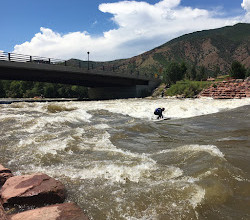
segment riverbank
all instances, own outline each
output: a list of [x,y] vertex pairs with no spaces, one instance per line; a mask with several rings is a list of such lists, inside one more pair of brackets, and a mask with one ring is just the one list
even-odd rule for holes
[[188,81],[190,80],[179,81],[175,84],[170,86],[162,84],[153,91],[152,97],[166,97],[187,98],[191,98],[210,97],[216,99],[233,99],[250,98],[250,77],[249,77],[245,79],[225,79],[218,81],[212,80],[214,81]]
[[[10,169],[6,168],[0,164],[0,220],[24,220],[28,218],[30,220],[44,219],[45,220],[61,220],[65,219],[84,220],[88,220],[81,208],[74,203],[70,202],[63,203],[66,197],[66,190],[63,184],[59,181],[45,174],[41,173],[35,173],[27,175],[15,176]],[[31,206],[33,210],[29,210]]]

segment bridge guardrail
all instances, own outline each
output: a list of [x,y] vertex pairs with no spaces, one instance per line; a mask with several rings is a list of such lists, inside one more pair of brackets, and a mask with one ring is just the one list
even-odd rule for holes
[[[75,62],[70,60],[66,60],[51,58],[36,56],[27,55],[14,53],[6,52],[0,50],[0,61],[18,62],[29,63],[45,64],[58,65],[62,65],[66,66],[79,68],[89,70],[96,70],[108,72],[115,72],[119,74],[130,76],[134,76],[140,78],[147,79],[151,78],[152,79],[156,79],[155,75],[137,70],[131,70],[125,67],[125,65],[126,64],[117,66],[111,65],[98,65],[94,66],[93,61],[81,61]],[[159,76],[156,77],[159,78]]]

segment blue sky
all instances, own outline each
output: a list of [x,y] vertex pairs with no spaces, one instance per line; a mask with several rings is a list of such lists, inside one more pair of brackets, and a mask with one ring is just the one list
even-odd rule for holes
[[90,51],[90,59],[98,61],[105,61],[123,58],[128,58],[139,54],[149,50],[183,34],[195,31],[216,28],[228,25],[233,25],[240,22],[250,23],[250,0],[143,0],[139,1],[99,0],[10,0],[6,1],[2,0],[0,3],[1,12],[0,27],[0,50],[26,54],[65,59],[76,58],[84,60],[87,59],[87,51]]

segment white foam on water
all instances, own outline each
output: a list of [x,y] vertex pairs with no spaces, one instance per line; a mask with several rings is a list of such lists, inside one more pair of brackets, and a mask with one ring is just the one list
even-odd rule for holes
[[212,145],[186,145],[179,148],[179,150],[183,152],[190,151],[196,151],[200,152],[201,151],[206,152],[213,156],[218,156],[216,157],[224,158],[224,155],[216,146]]
[[149,157],[149,155],[143,153],[141,154],[137,153],[133,153],[128,150],[123,150],[116,147],[110,140],[110,134],[106,131],[102,132],[104,133],[96,133],[94,137],[93,138],[89,138],[85,140],[83,140],[83,142],[80,146],[81,148],[85,150],[88,149],[94,151],[103,151],[108,152],[111,154],[120,154],[120,156],[139,159],[143,161],[149,161],[153,163],[157,163],[154,160]]
[[82,109],[78,109],[70,111],[65,111],[54,113],[49,114],[49,117],[45,117],[44,119],[47,124],[50,120],[51,122],[52,123],[62,123],[67,122],[74,123],[85,122],[89,122],[89,120],[92,116],[84,110]]
[[143,163],[132,166],[128,165],[108,164],[100,164],[91,169],[84,169],[78,173],[78,178],[94,179],[92,178],[101,178],[114,182],[126,183],[126,181],[130,181],[138,183],[143,177],[144,175],[148,175],[149,172],[155,170],[155,164],[150,162],[143,162]]
[[41,167],[30,165],[30,169],[37,172],[45,172],[53,176],[58,176],[59,173],[61,177],[62,176],[66,176],[72,179],[94,179],[98,178],[108,180],[110,184],[115,183],[125,183],[128,181],[135,182],[137,183],[143,179],[146,174],[155,169],[155,164],[148,162],[141,163],[136,165],[117,164],[113,163],[111,165],[109,161],[103,161],[101,162],[95,162],[95,165],[92,164],[88,169],[85,165],[82,169],[79,169],[69,166],[60,165],[52,167],[52,165],[49,170],[45,167]]
[[[194,211],[195,214],[197,219],[199,219],[199,215],[196,209],[198,205],[202,204],[203,201],[206,195],[206,190],[197,184],[197,182],[201,179],[187,176],[183,176],[183,177],[176,179],[171,179],[170,182],[174,185],[180,190],[184,191],[185,192],[184,195],[186,195],[182,202],[185,202],[181,205],[188,206],[190,205]],[[173,203],[171,207],[176,208],[178,205],[175,203]]]
[[99,125],[95,125],[94,128],[100,130],[106,129],[110,128],[110,126],[106,124],[97,124]]
[[78,127],[74,129],[74,134],[72,135],[80,138],[81,138],[84,133],[85,133],[85,129],[80,127]]
[[169,174],[169,179],[173,179],[179,177],[183,175],[183,170],[178,167],[170,166],[168,167],[172,174],[170,176]]
[[29,145],[36,143],[35,142],[34,138],[28,137],[27,138],[23,139],[25,138],[20,139],[17,145],[17,147],[21,148],[26,146]]
[[89,122],[89,120],[92,116],[85,111],[81,110],[74,110],[76,111],[68,112],[61,112],[48,115],[43,115],[38,118],[33,118],[33,120],[34,120],[30,126],[25,128],[25,131],[31,133],[38,132],[42,130],[47,126],[53,127],[56,128],[58,127],[59,129],[65,123],[80,124],[83,122]]
[[17,103],[13,103],[9,105],[8,106],[8,110],[11,111],[26,112],[30,112],[30,111],[34,112],[41,113],[44,111],[43,108],[44,105],[48,103],[31,103],[23,102],[19,102]]
[[199,186],[196,186],[196,192],[192,193],[192,195],[190,196],[192,196],[189,200],[189,202],[192,206],[195,212],[196,218],[199,219],[199,215],[197,211],[196,212],[196,207],[200,204],[201,204],[205,197],[206,192],[204,191],[206,190]]
[[[108,152],[109,156],[114,159],[112,161],[106,160],[84,161],[82,169],[77,168],[71,165],[71,163],[67,164],[65,169],[64,165],[59,165],[52,167],[48,170],[41,167],[39,171],[43,171],[50,172],[54,175],[60,174],[71,178],[82,179],[94,179],[99,178],[108,180],[112,183],[118,182],[121,183],[125,183],[129,181],[137,183],[141,181],[150,183],[161,182],[179,177],[184,173],[180,168],[172,166],[165,166],[161,169],[157,164],[157,162],[145,154],[134,153],[127,150],[119,149],[109,141],[110,135],[108,132],[104,131],[103,133],[98,133],[94,138],[82,139],[84,144],[78,146],[85,150],[96,152]],[[65,149],[70,141],[72,141],[72,137],[70,135],[69,137],[52,140],[38,144],[37,149],[42,154],[58,154],[58,152]],[[83,129],[77,128],[74,134],[81,136]],[[38,169],[38,167],[32,169]]]
[[175,148],[163,150],[156,153],[154,155],[162,154],[170,152],[183,152],[181,153],[190,152],[206,152],[210,154],[212,156],[216,156],[222,158],[224,158],[224,155],[216,146],[212,145],[186,145],[182,146]]
[[11,110],[16,112],[25,110],[29,112],[32,108],[35,112],[45,113],[55,118],[53,119],[49,117],[52,121],[61,123],[65,121],[76,123],[80,121],[88,122],[92,119],[91,111],[96,110],[106,110],[110,112],[126,115],[135,118],[146,119],[150,120],[155,117],[153,113],[156,107],[165,107],[164,115],[167,117],[176,118],[186,118],[215,113],[240,107],[246,105],[250,105],[250,98],[241,99],[217,100],[209,98],[189,99],[183,99],[183,100],[171,98],[172,99],[135,99],[115,100],[99,101],[58,103],[53,105],[60,107],[65,108],[65,112],[62,108],[62,111],[53,113],[47,111],[51,103],[14,103],[10,105]]
[[195,193],[194,191],[191,195],[191,199],[190,197],[189,201],[193,208],[194,210],[197,206],[197,205],[201,204],[202,201],[205,197],[205,189],[204,189],[201,187],[197,185],[196,186]]
[[[30,165],[30,169],[37,172],[45,172],[53,176],[57,176],[59,175],[68,177],[72,179],[96,179],[98,178],[108,180],[110,184],[116,183],[120,183],[124,184],[128,182],[136,182],[134,183],[144,182],[150,184],[152,187],[159,184],[179,177],[183,174],[182,170],[176,167],[165,167],[164,171],[160,170],[161,175],[155,177],[155,172],[159,172],[159,167],[154,163],[150,161],[143,161],[136,164],[135,165],[127,163],[122,162],[118,163],[117,161],[111,164],[110,161],[97,161],[94,163],[88,165],[90,166],[85,166],[81,169],[70,166],[64,165],[51,166],[48,170],[46,167],[42,167]],[[51,153],[51,149],[47,152]]]
[[28,112],[32,109],[39,113],[46,113],[50,116],[54,116],[55,120],[49,117],[52,121],[61,123],[65,121],[76,123],[80,121],[90,122],[92,116],[90,111],[97,110],[106,110],[115,113],[126,115],[135,118],[147,119],[150,120],[155,117],[153,113],[156,107],[165,107],[164,115],[167,117],[176,118],[186,118],[215,113],[240,107],[246,105],[250,105],[250,98],[240,99],[214,100],[210,98],[188,99],[183,99],[183,100],[171,98],[172,99],[135,99],[115,100],[99,101],[58,103],[53,105],[65,108],[65,111],[62,111],[54,113],[48,112],[48,108],[52,104],[48,103],[14,103],[9,105],[8,111],[14,111],[16,112],[24,110]]
[[[74,104],[70,103],[58,103],[54,104],[48,103],[20,103],[14,103],[10,104],[7,110],[7,117],[12,117],[21,121],[26,120],[26,121],[30,120],[30,115],[33,115],[33,112],[40,115],[39,116],[30,128],[26,130],[32,133],[38,129],[44,128],[45,126],[49,124],[57,126],[63,123],[67,122],[71,123],[76,124],[83,122],[89,122],[89,120],[92,116],[91,114],[87,113],[87,111],[81,108],[74,108]],[[51,106],[55,108],[55,112],[49,112],[48,110]],[[4,115],[0,115],[0,117],[4,118]],[[32,114],[29,113],[32,111]]]
[[240,182],[246,181],[248,179],[244,179],[242,176],[238,175],[239,176],[233,176],[234,179]]
[[163,166],[161,167],[157,166],[157,169],[153,172],[150,175],[147,181],[149,182],[151,186],[157,186],[157,185],[166,183],[166,181],[168,181],[172,183],[176,183],[175,182],[179,177],[183,176],[183,170],[178,167],[174,166]]
[[74,140],[74,136],[80,137],[80,142],[77,146],[83,150],[87,150],[90,152],[108,152],[109,157],[114,158],[112,161],[99,160],[93,161],[84,160],[82,169],[77,168],[68,163],[66,168],[62,166],[58,165],[48,170],[40,168],[40,171],[52,172],[55,176],[59,171],[60,175],[69,176],[70,178],[87,179],[103,178],[112,182],[117,182],[124,183],[127,181],[138,182],[149,175],[151,170],[157,169],[156,161],[144,154],[133,153],[127,150],[118,149],[118,148],[110,142],[110,135],[107,131],[101,132],[96,132],[94,137],[85,139],[82,135],[86,132],[83,128],[78,128],[73,131],[71,135],[60,137],[39,143],[35,143],[34,137],[29,137],[29,139],[20,141],[19,146],[31,144],[36,144],[36,148],[39,153],[44,155],[49,154],[55,155],[59,153],[68,154],[74,153],[70,151],[65,152],[65,150],[69,145],[70,142]]
[[243,136],[239,137],[228,137],[219,139],[217,140],[221,142],[226,141],[247,141],[248,139],[248,137],[246,136]]
[[48,154],[49,153],[54,155],[58,153],[58,151],[63,150],[68,146],[69,141],[71,141],[74,139],[70,136],[66,137],[68,138],[63,138],[59,139],[59,138],[52,140],[47,141],[40,144],[39,145],[41,146],[37,146],[37,150],[41,152],[40,153],[44,154]]
[[197,181],[201,179],[203,179],[212,175],[216,173],[217,173],[218,169],[217,167],[213,168],[212,168],[207,171],[204,173],[200,174],[198,178],[197,177]]
[[28,117],[23,114],[18,115],[20,114],[10,114],[4,113],[6,114],[1,114],[0,116],[0,120],[9,119],[13,119],[20,120],[25,119]]
[[250,105],[250,98],[240,99],[221,100],[217,100],[209,98],[189,99],[183,99],[183,100],[171,98],[172,99],[131,99],[119,100],[97,101],[76,103],[76,102],[69,103],[72,106],[83,109],[87,111],[98,110],[106,110],[111,112],[120,114],[125,115],[136,118],[147,119],[149,120],[155,117],[153,113],[156,107],[165,107],[164,115],[167,117],[176,118],[186,118],[215,113],[227,110],[232,109],[246,105]]

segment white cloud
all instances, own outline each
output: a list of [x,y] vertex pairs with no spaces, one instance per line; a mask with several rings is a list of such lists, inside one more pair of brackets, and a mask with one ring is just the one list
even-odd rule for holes
[[[249,13],[244,17],[216,17],[216,11],[211,11],[203,9],[187,7],[181,6],[181,0],[162,0],[153,5],[146,2],[128,1],[124,1],[113,3],[107,3],[99,5],[99,10],[105,13],[109,13],[113,15],[112,20],[117,24],[118,28],[104,32],[101,37],[94,37],[86,32],[76,32],[64,34],[60,34],[48,28],[40,28],[40,32],[35,35],[31,40],[20,45],[15,45],[14,52],[19,53],[66,59],[73,58],[86,59],[87,55],[87,51],[90,51],[90,59],[98,61],[104,61],[131,57],[151,49],[164,43],[178,36],[195,31],[220,27],[227,25],[232,25],[238,22],[245,21],[250,21]],[[243,0],[242,7],[248,12],[250,12],[250,0]]]
[[243,3],[241,4],[242,8],[243,8],[248,12],[250,12],[250,0],[243,0]]
[[241,4],[242,8],[246,10],[246,12],[247,12],[243,21],[246,22],[250,22],[250,0],[243,0],[243,3]]

